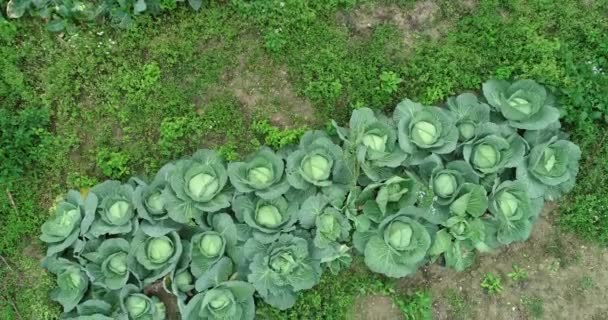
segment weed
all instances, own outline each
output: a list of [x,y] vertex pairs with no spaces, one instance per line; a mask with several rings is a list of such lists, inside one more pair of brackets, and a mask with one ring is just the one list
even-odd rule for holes
[[253,123],[251,127],[252,131],[256,134],[262,136],[262,140],[264,141],[264,144],[275,149],[279,149],[291,144],[297,143],[299,139],[307,129],[306,127],[302,127],[293,129],[281,129],[277,127],[272,125],[266,120],[260,120]]
[[500,276],[495,276],[494,274],[490,273],[486,273],[483,278],[481,283],[481,287],[489,294],[492,295],[501,293],[503,289]]
[[454,319],[458,319],[463,320],[468,318],[470,311],[472,307],[467,300],[463,293],[457,291],[453,289],[447,289],[444,295],[445,300],[446,299],[449,306],[450,316],[454,318]]
[[314,289],[301,292],[294,307],[285,311],[281,311],[261,303],[256,308],[257,319],[326,319],[330,320],[351,319],[354,306],[357,298],[367,295],[382,295],[390,297],[407,319],[425,320],[431,318],[431,298],[428,293],[420,291],[410,296],[406,296],[396,291],[394,287],[394,281],[379,276],[367,270],[360,259],[355,259],[351,268],[336,275],[327,272],[323,274],[320,282]]
[[27,107],[29,108],[11,110],[4,107],[0,107],[0,164],[0,183],[7,184],[23,175],[25,170],[33,166],[43,155],[50,142],[51,137],[48,128],[50,125],[50,111],[45,108]]
[[594,279],[587,275],[584,275],[581,279],[579,285],[580,290],[584,291],[592,289],[596,286],[595,285]]
[[388,71],[384,71],[380,76],[380,89],[389,94],[391,94],[397,91],[398,89],[398,85],[403,82],[403,79],[402,79],[395,73],[391,71],[387,72]]
[[524,281],[528,279],[528,274],[526,270],[516,265],[513,265],[513,271],[507,274],[507,275],[512,281],[519,282]]
[[[101,163],[111,175],[120,176],[122,171],[154,172],[167,161],[188,154],[201,147],[220,147],[225,158],[241,157],[254,148],[253,136],[276,149],[299,139],[298,128],[284,130],[251,123],[241,105],[230,92],[212,88],[229,86],[226,77],[244,51],[271,61],[271,65],[285,66],[292,87],[315,104],[315,123],[326,123],[330,117],[345,123],[352,108],[367,106],[377,109],[391,109],[404,96],[425,103],[439,103],[456,92],[477,87],[487,78],[532,78],[553,87],[571,133],[585,155],[575,190],[562,204],[559,222],[562,227],[601,244],[608,244],[608,162],[605,123],[608,101],[605,91],[608,81],[606,1],[592,1],[589,8],[576,1],[561,1],[559,7],[546,0],[516,1],[478,1],[474,11],[465,13],[457,2],[440,0],[441,17],[450,27],[438,40],[415,42],[407,51],[399,27],[388,22],[361,31],[335,18],[338,11],[352,21],[353,0],[232,1],[229,5],[213,5],[196,14],[175,8],[175,1],[163,0],[160,7],[172,12],[153,19],[142,14],[130,31],[124,33],[110,28],[81,26],[78,35],[48,33],[37,20],[0,21],[0,187],[0,252],[12,261],[20,254],[26,238],[37,233],[53,198],[69,187],[87,187],[102,179],[97,168],[98,149],[120,154],[101,158]],[[371,291],[377,278],[347,274],[335,279],[326,279],[317,289],[307,292],[303,303],[290,314],[294,318],[314,318],[320,312],[342,319],[359,284]],[[50,286],[32,289],[41,294],[34,299],[31,291],[7,280],[0,291],[12,294],[21,310],[33,305],[42,308]],[[558,237],[547,250],[558,258],[562,267],[571,261]],[[410,9],[413,0],[364,0],[373,4],[396,3]],[[9,318],[12,307],[0,299],[0,318]],[[54,304],[38,314],[58,312]],[[113,134],[114,127],[123,130],[120,140]],[[271,118],[262,111],[254,120]],[[81,158],[69,157],[78,148]],[[41,318],[36,315],[23,314],[28,318]],[[6,181],[11,181],[7,194]]]
[[544,302],[542,298],[535,296],[524,296],[521,301],[524,306],[525,307],[528,314],[534,319],[541,319],[543,318],[544,310]]
[[96,162],[97,166],[102,172],[106,176],[112,179],[120,179],[125,177],[130,174],[129,164],[130,160],[128,155],[122,152],[118,151],[113,151],[107,148],[101,148],[97,150],[96,158]]

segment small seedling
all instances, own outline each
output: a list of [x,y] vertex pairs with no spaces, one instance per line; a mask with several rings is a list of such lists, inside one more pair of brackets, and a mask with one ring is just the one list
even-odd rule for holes
[[594,286],[594,281],[590,276],[584,275],[581,280],[580,283],[580,289],[584,291],[584,290],[588,290],[593,288]]
[[400,78],[399,75],[394,72],[390,71],[384,71],[380,76],[381,88],[385,93],[391,94],[397,91],[398,89],[399,84],[403,82],[403,79]]
[[495,275],[491,273],[486,273],[484,276],[483,280],[481,283],[481,287],[485,289],[488,294],[497,294],[501,292],[502,292],[503,287],[502,286],[500,277]]
[[513,265],[513,271],[507,274],[508,277],[513,281],[517,282],[524,281],[528,279],[528,275],[526,270],[516,265]]

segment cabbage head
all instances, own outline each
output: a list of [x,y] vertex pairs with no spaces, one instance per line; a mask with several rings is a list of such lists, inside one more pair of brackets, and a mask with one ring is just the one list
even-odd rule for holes
[[443,253],[444,255],[446,266],[454,269],[458,271],[462,271],[473,264],[475,260],[475,250],[483,252],[490,250],[486,241],[486,230],[485,225],[481,218],[487,209],[488,205],[488,200],[485,188],[480,185],[469,183],[465,183],[460,190],[455,201],[449,205],[450,217],[441,225],[445,227],[437,232],[434,243],[429,251],[430,257],[435,257]]
[[132,284],[128,284],[120,291],[120,306],[121,310],[124,314],[128,315],[128,319],[139,320],[166,320],[166,306],[155,296],[150,297],[140,292],[141,290],[136,286]]
[[276,308],[283,310],[290,308],[295,304],[298,291],[310,289],[319,282],[321,274],[320,260],[313,259],[311,250],[313,246],[308,240],[288,234],[282,234],[277,241],[268,244],[264,244],[252,238],[246,242],[244,250],[246,256],[250,263],[249,267],[251,272],[247,278],[265,302]]
[[197,294],[188,302],[183,312],[183,320],[221,320],[253,320],[255,317],[255,305],[253,297],[255,290],[253,286],[249,283],[241,281],[225,281],[211,289]]
[[372,110],[368,108],[361,108],[353,111],[349,124],[349,128],[345,128],[339,127],[335,121],[332,122],[339,136],[345,143],[345,148],[355,150],[357,162],[366,176],[372,181],[378,181],[388,177],[392,173],[393,169],[403,164],[409,155],[399,148],[397,144],[397,134],[396,129],[391,119],[381,115],[376,116]]
[[[424,263],[428,251],[431,245],[431,236],[425,227],[410,216],[424,216],[427,210],[411,206],[402,209],[395,214],[387,217],[377,226],[373,226],[367,239],[366,243],[362,245],[365,263],[372,271],[396,278],[404,277],[415,272],[420,265]],[[358,229],[356,233],[361,233]]]
[[232,184],[238,192],[245,193],[255,192],[258,197],[268,200],[281,196],[290,188],[289,184],[284,173],[285,164],[283,158],[275,153],[267,147],[262,147],[256,153],[252,155],[244,162],[233,162],[228,165],[228,173]]
[[297,222],[299,205],[296,201],[287,201],[284,197],[280,197],[270,200],[266,200],[250,195],[243,195],[235,198],[233,208],[238,219],[244,222],[249,227],[254,238],[263,243],[269,243],[274,241],[283,233],[287,233],[295,230],[295,223]]
[[506,168],[513,168],[517,166],[522,162],[527,146],[523,138],[516,133],[505,128],[491,123],[488,123],[478,128],[479,132],[477,139],[470,144],[464,145],[463,150],[463,159],[468,162],[478,175],[483,176],[500,173]]
[[109,180],[91,188],[89,192],[96,195],[99,200],[98,204],[97,213],[98,218],[94,220],[88,233],[88,238],[96,238],[102,235],[107,234],[111,235],[118,234],[124,234],[132,232],[136,227],[137,220],[135,214],[132,200],[134,191],[132,186],[128,184],[121,184],[119,181]]
[[420,184],[406,171],[403,175],[396,175],[391,177],[386,180],[380,182],[367,185],[358,196],[357,202],[363,204],[363,212],[368,218],[377,223],[384,219],[385,216],[396,212],[402,208],[414,204],[417,200]]
[[181,241],[182,245],[182,254],[175,268],[169,277],[165,277],[163,283],[165,291],[169,292],[176,296],[178,301],[178,307],[182,307],[184,302],[195,287],[194,283],[195,279],[190,271],[191,257],[191,245],[190,241],[182,239]]
[[100,286],[109,290],[118,290],[125,286],[128,280],[130,275],[127,258],[130,251],[130,245],[127,240],[120,238],[113,238],[103,241],[96,251],[85,254],[85,256],[90,262],[86,264],[86,270],[92,280],[93,284]]
[[532,80],[518,80],[511,84],[503,80],[489,80],[483,84],[482,88],[484,96],[490,105],[505,118],[510,126],[517,129],[536,130],[544,129],[559,120],[560,115],[559,110],[554,107],[554,99],[549,95],[544,87]]
[[231,217],[225,213],[214,215],[213,229],[198,233],[192,236],[191,257],[192,261],[190,265],[190,270],[195,278],[200,278],[204,275],[213,277],[218,271],[216,265],[226,266],[226,264],[230,265],[230,270],[232,264],[226,255],[236,246],[237,240],[237,229]]
[[153,181],[148,184],[143,181],[139,181],[138,185],[135,189],[133,196],[133,200],[138,216],[141,218],[140,227],[142,231],[150,236],[161,236],[173,231],[178,230],[181,226],[170,218],[162,195],[163,191],[168,185],[167,181],[168,173],[175,167],[170,163],[159,170]]
[[51,291],[50,295],[51,299],[62,305],[64,312],[69,312],[77,306],[84,296],[89,286],[89,279],[86,273],[78,263],[62,258],[58,258],[55,256],[48,256],[43,261],[42,265],[52,273],[56,275],[56,287]]
[[492,216],[491,225],[495,230],[493,236],[498,244],[508,245],[514,242],[527,240],[532,230],[533,224],[538,216],[543,204],[543,198],[531,199],[526,185],[520,181],[505,181],[495,185],[489,198],[489,210]]
[[463,144],[468,143],[476,139],[477,134],[477,127],[481,124],[486,123],[490,121],[490,107],[486,104],[478,100],[477,96],[471,93],[464,93],[455,97],[448,97],[447,106],[455,118],[455,124],[458,130],[458,141]]
[[459,133],[455,125],[455,121],[454,117],[450,112],[438,107],[427,107],[407,99],[397,105],[393,115],[393,119],[397,124],[399,145],[404,152],[411,155],[412,159],[410,163],[414,165],[420,163],[420,161],[431,153],[440,154],[448,154],[455,150],[457,144]]
[[564,194],[568,192],[574,187],[579,169],[579,163],[581,155],[580,148],[572,142],[553,136],[547,141],[534,146],[526,158],[517,168],[516,172],[517,180],[525,184],[531,197],[534,198],[542,197],[547,200],[552,201],[558,199]]
[[228,180],[228,176],[224,162],[217,152],[210,150],[205,149],[197,151],[190,159],[177,161],[174,168],[170,172],[167,179],[169,183],[163,192],[163,200],[170,218],[177,222],[184,224],[189,222],[197,215],[207,212],[215,212],[230,206],[231,192],[225,187]]
[[332,207],[327,207],[321,214],[316,217],[315,226],[315,232],[314,243],[317,248],[325,248],[338,242],[347,241],[351,227],[347,218],[338,210]]
[[441,206],[446,206],[454,201],[464,183],[479,183],[479,177],[468,163],[462,160],[456,160],[449,162],[444,165],[442,159],[435,155],[431,155],[422,162],[419,167],[419,171],[424,180],[428,181],[429,188],[432,190],[435,197],[435,204]]
[[349,240],[349,233],[351,229],[351,225],[349,219],[344,215],[342,210],[331,205],[329,199],[320,193],[312,196],[305,200],[298,212],[298,219],[299,223],[302,228],[311,230],[314,235],[313,242],[315,246],[315,257],[319,258],[324,266],[327,266],[332,272],[336,273],[344,268],[349,266],[352,259],[349,252],[350,248],[344,244]]
[[129,263],[130,269],[134,272],[138,279],[142,281],[144,285],[150,284],[159,279],[172,272],[176,266],[182,254],[183,247],[179,235],[174,231],[163,236],[153,237],[149,236],[139,230],[135,235],[131,243],[131,254],[129,257]]
[[93,222],[98,201],[97,197],[90,192],[85,198],[78,191],[70,190],[67,194],[65,199],[59,203],[56,207],[54,215],[41,226],[42,234],[39,239],[48,244],[47,255],[48,256],[58,253],[74,245],[78,238],[86,233]]
[[351,180],[351,174],[349,170],[345,165],[343,151],[338,145],[334,144],[324,132],[320,131],[309,131],[302,136],[300,141],[299,148],[291,153],[287,158],[287,165],[286,169],[288,184],[297,189],[304,190],[317,187],[330,187],[335,184],[348,184]]

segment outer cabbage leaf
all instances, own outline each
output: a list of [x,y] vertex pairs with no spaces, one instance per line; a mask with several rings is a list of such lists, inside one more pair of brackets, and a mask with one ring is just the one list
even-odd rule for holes
[[390,277],[404,277],[415,272],[424,261],[431,244],[431,236],[424,226],[407,215],[421,215],[412,211],[420,211],[420,208],[412,207],[406,207],[395,214],[387,217],[378,225],[374,235],[370,237],[365,246],[364,255],[366,264],[372,271],[380,273]]
[[191,255],[191,245],[189,241],[182,239],[182,254],[175,268],[172,272],[170,277],[165,277],[163,283],[165,291],[169,292],[178,298],[178,307],[180,310],[188,296],[194,288],[194,277],[190,271]]
[[571,190],[574,186],[578,172],[581,153],[580,148],[571,142],[566,140],[559,140],[556,135],[546,142],[537,145],[533,147],[529,154],[517,169],[516,172],[517,180],[525,184],[531,197],[535,198],[541,197],[552,202]]
[[[369,218],[378,223],[387,215],[396,212],[401,208],[409,205],[413,205],[416,201],[420,187],[419,183],[407,171],[401,176],[394,176],[384,181],[367,185],[361,192],[358,197],[357,202],[363,204],[363,211]],[[373,218],[375,216],[378,218]]]
[[54,215],[42,225],[40,240],[48,244],[47,256],[59,253],[74,245],[80,235],[84,235],[89,229],[94,219],[98,201],[96,195],[90,192],[85,198],[78,192],[74,190],[70,190],[67,194],[65,200],[61,201],[56,207]]
[[112,317],[113,309],[111,304],[103,300],[91,299],[92,300],[87,300],[77,306],[75,310],[69,313],[62,315],[62,319],[69,320],[113,320],[116,318]]
[[427,182],[435,197],[435,203],[440,206],[445,206],[451,204],[455,199],[464,183],[479,183],[479,177],[467,162],[460,160],[456,160],[449,162],[444,165],[442,160],[436,155],[431,155],[422,162],[419,167],[420,176]]
[[235,198],[233,202],[233,209],[235,212],[238,220],[244,222],[247,226],[251,228],[250,232],[254,238],[262,242],[267,243],[274,241],[279,237],[281,233],[286,233],[295,230],[295,226],[298,216],[298,203],[294,201],[288,202],[284,197],[280,197],[270,200],[266,200],[250,195],[242,195]]
[[486,99],[491,106],[497,111],[501,113],[503,117],[507,119],[509,125],[514,128],[530,130],[540,130],[549,126],[559,120],[560,113],[553,105],[553,99],[547,93],[545,88],[532,80],[518,80],[511,84],[505,81],[497,80],[489,80],[482,85],[483,92]]
[[268,200],[282,196],[290,187],[284,172],[285,165],[282,157],[276,154],[271,149],[263,147],[248,158],[245,162],[233,162],[228,165],[228,173],[232,184],[238,192],[245,193],[255,192],[258,197]]
[[448,97],[447,106],[454,116],[456,120],[455,123],[459,133],[458,141],[462,144],[468,143],[476,139],[477,133],[477,127],[482,124],[486,123],[490,121],[490,107],[486,104],[479,101],[476,95],[469,93],[464,93],[455,97]]
[[527,148],[525,140],[515,132],[509,130],[503,126],[499,126],[492,123],[488,123],[478,127],[478,135],[476,140],[470,144],[464,145],[463,150],[463,159],[468,162],[478,175],[485,176],[492,174],[501,173],[504,168],[513,168],[519,165],[522,161]]
[[237,241],[237,229],[231,217],[223,213],[214,216],[213,229],[195,234],[192,238],[190,271],[197,280],[195,285],[198,292],[217,284],[217,279],[226,279],[231,275],[234,268],[233,263],[230,257],[234,257],[234,261],[238,261],[240,252],[236,249]]
[[296,300],[296,292],[312,288],[319,281],[321,274],[320,261],[312,258],[312,244],[307,240],[288,234],[282,234],[276,242],[268,244],[263,244],[254,239],[248,240],[245,245],[245,254],[250,262],[250,273],[247,278],[253,285],[265,302],[279,309],[284,310],[293,306]]
[[255,318],[255,305],[253,295],[255,290],[253,286],[249,283],[241,281],[227,281],[222,283],[209,290],[195,295],[188,303],[184,310],[183,315],[184,320],[220,319],[225,320],[251,320]]
[[393,115],[393,119],[397,124],[399,145],[404,152],[412,156],[411,164],[416,165],[431,153],[442,154],[448,154],[455,150],[457,143],[459,134],[454,122],[454,118],[449,111],[436,107],[427,107],[407,99],[397,105]]
[[530,199],[526,185],[519,181],[505,181],[495,186],[489,198],[489,209],[492,215],[492,218],[490,223],[494,225],[495,232],[492,232],[491,237],[496,239],[496,242],[503,245],[507,245],[517,241],[524,241],[529,237],[533,224],[542,208],[543,201],[542,198]]
[[120,292],[120,307],[123,313],[128,315],[128,319],[139,320],[162,320],[166,319],[166,306],[155,296],[149,297],[140,292],[141,291],[138,287],[128,283]]
[[58,258],[55,256],[48,256],[43,261],[42,266],[57,276],[56,282],[57,286],[50,293],[51,299],[62,305],[64,312],[69,312],[75,308],[80,302],[84,296],[89,286],[89,279],[83,269],[78,263],[62,258]]
[[304,190],[317,187],[325,188],[337,184],[349,184],[353,178],[350,169],[345,165],[343,151],[338,145],[334,144],[324,132],[320,131],[309,131],[301,137],[299,148],[291,153],[287,158],[287,165],[286,172],[288,181],[291,186],[297,189]]
[[130,251],[130,246],[127,240],[120,238],[112,238],[103,241],[96,251],[88,253],[84,255],[90,262],[86,264],[86,271],[90,278],[93,284],[100,286],[109,290],[118,290],[125,286],[129,278],[130,274],[128,267],[127,257]]
[[109,180],[91,188],[90,192],[96,195],[99,199],[96,217],[91,226],[86,237],[92,238],[96,238],[102,235],[126,234],[135,231],[137,221],[134,211],[133,200],[132,202],[134,190],[132,186],[128,184],[121,184],[119,181]]
[[215,151],[205,149],[197,151],[190,159],[181,160],[176,162],[174,169],[170,171],[167,179],[169,183],[163,192],[163,200],[170,218],[177,222],[184,224],[189,222],[197,215],[207,212],[214,212],[219,211],[230,206],[231,190],[227,187],[228,175],[223,160]]
[[166,235],[157,237],[151,237],[140,231],[137,231],[131,243],[130,253],[128,257],[128,263],[130,269],[144,285],[152,283],[170,273],[176,266],[180,259],[183,250],[182,243],[179,236],[175,231],[171,232]]
[[138,181],[138,185],[135,190],[133,196],[133,201],[139,217],[142,219],[140,225],[142,231],[150,236],[161,236],[173,231],[178,230],[181,226],[170,218],[162,194],[168,184],[167,180],[169,172],[174,169],[174,165],[170,163],[161,168],[152,182],[148,184],[143,181]]
[[356,159],[362,170],[371,181],[377,181],[385,179],[392,175],[392,169],[402,165],[406,160],[409,155],[399,148],[397,144],[397,135],[395,127],[391,120],[383,116],[376,116],[372,110],[368,108],[361,108],[353,111],[349,124],[349,129],[345,128],[339,127],[335,121],[332,122],[340,137],[345,143],[345,148],[353,151],[356,155]]

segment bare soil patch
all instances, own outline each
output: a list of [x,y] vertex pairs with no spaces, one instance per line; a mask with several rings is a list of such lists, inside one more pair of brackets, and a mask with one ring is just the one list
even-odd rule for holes
[[355,305],[355,310],[353,316],[354,320],[398,320],[404,318],[391,298],[383,295],[371,295],[369,296],[365,296],[358,299]]
[[[553,205],[546,205],[543,216],[539,219],[529,240],[523,243],[518,243],[492,253],[479,256],[477,262],[470,270],[459,273],[436,264],[427,266],[413,278],[405,278],[398,284],[401,291],[410,292],[417,288],[428,288],[434,299],[434,319],[491,319],[502,320],[546,318],[551,319],[608,319],[608,271],[605,267],[608,263],[608,250],[586,243],[572,235],[560,232],[553,224],[556,213]],[[479,286],[487,271],[502,278],[503,291],[495,295],[489,295]],[[513,264],[526,270],[529,279],[522,281],[514,281],[506,275],[513,271]]]
[[417,2],[410,8],[403,8],[396,5],[364,5],[356,9],[349,13],[344,18],[354,34],[367,34],[375,27],[382,24],[390,23],[395,25],[402,33],[402,38],[403,42],[406,47],[411,47],[417,38],[428,37],[432,39],[437,39],[447,30],[448,22],[439,20],[440,8],[434,1],[426,0]]
[[[424,0],[415,2],[410,6],[365,4],[349,12],[342,12],[338,14],[338,19],[348,26],[355,35],[365,35],[370,33],[376,26],[389,23],[392,24],[401,32],[403,43],[408,49],[412,47],[417,40],[422,40],[427,39],[432,41],[440,39],[443,35],[447,33],[459,16],[458,15],[446,16],[442,13],[440,5],[435,0]],[[459,0],[454,2],[454,6],[462,13],[471,12],[475,10],[478,4],[478,0]]]
[[[306,124],[313,124],[315,120],[315,110],[311,102],[297,93],[291,84],[286,66],[273,64],[273,60],[253,48],[243,52],[235,61],[235,65],[222,75],[222,83],[207,90],[204,96],[211,97],[227,92],[235,97],[242,106],[244,116],[250,120],[258,118],[269,119],[272,124],[284,128],[298,126]],[[196,104],[205,104],[204,99]]]
[[[551,319],[562,320],[608,320],[608,249],[589,244],[572,235],[561,232],[554,224],[557,213],[556,204],[547,204],[528,241],[512,245],[488,254],[480,255],[475,265],[465,272],[457,272],[435,263],[424,267],[415,276],[402,279],[398,282],[397,290],[410,295],[419,290],[428,290],[433,298],[433,320],[482,320],[486,319],[503,320]],[[357,319],[399,319],[403,317],[386,297],[371,295],[360,298],[353,309]],[[486,273],[492,273],[500,277],[503,289],[501,293],[489,295],[480,285]],[[513,272],[514,265],[524,269],[528,279],[516,281],[507,276]]]

